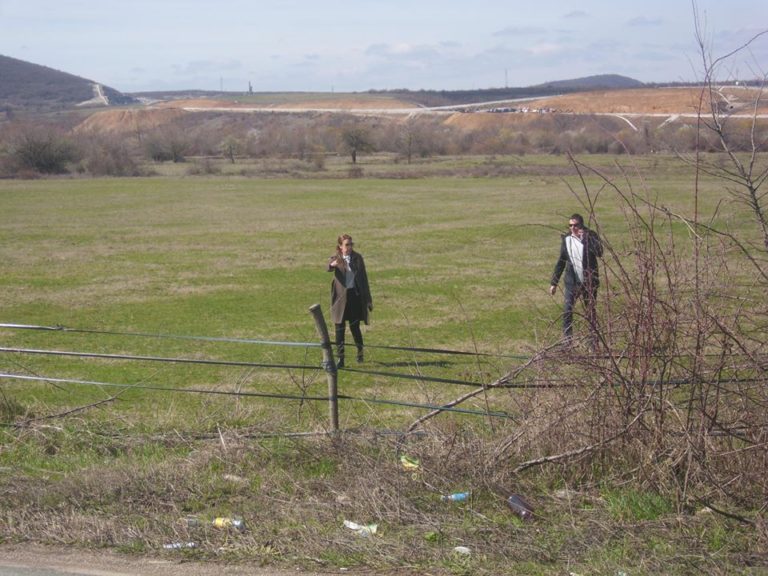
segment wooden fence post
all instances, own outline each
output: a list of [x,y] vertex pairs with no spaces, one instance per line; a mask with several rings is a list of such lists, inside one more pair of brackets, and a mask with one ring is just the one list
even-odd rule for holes
[[323,356],[323,367],[326,372],[328,383],[330,425],[333,432],[337,432],[339,428],[338,409],[337,370],[333,355],[330,338],[320,305],[315,304],[308,308],[315,321],[317,331],[321,339],[321,343]]

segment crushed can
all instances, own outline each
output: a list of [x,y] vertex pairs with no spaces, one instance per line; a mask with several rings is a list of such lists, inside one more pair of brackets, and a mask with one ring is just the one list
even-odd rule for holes
[[229,517],[217,517],[212,521],[212,525],[217,528],[233,528],[242,531],[245,527],[243,520],[239,518]]

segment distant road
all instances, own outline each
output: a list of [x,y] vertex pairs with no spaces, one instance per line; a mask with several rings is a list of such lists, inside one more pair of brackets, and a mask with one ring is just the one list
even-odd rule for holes
[[222,112],[284,113],[288,114],[295,113],[342,113],[362,115],[387,115],[450,114],[486,106],[491,107],[499,105],[508,105],[512,103],[532,102],[543,97],[528,97],[524,98],[481,102],[477,103],[427,107],[418,106],[406,108],[360,108],[338,107],[296,107],[286,108],[273,106],[269,107],[251,107],[239,106],[225,107],[219,106],[209,107],[187,106],[181,107],[182,110],[193,112],[217,111]]
[[[404,116],[413,116],[426,114],[439,115],[448,115],[460,112],[480,114],[528,114],[555,113],[563,115],[586,116],[608,116],[620,118],[637,131],[630,119],[651,117],[665,118],[669,123],[681,118],[698,118],[697,113],[639,112],[582,112],[564,111],[555,109],[542,111],[534,109],[499,112],[477,109],[528,102],[533,104],[537,100],[544,100],[544,96],[509,100],[489,101],[467,104],[432,107],[386,108],[303,107],[293,107],[289,108],[275,107],[219,106],[183,106],[179,109],[189,112],[259,113],[286,114],[328,113],[377,116],[399,115]],[[735,114],[722,114],[723,117],[747,119],[755,118],[764,119],[768,118],[768,114]],[[547,100],[553,98],[548,95]]]
[[92,84],[93,96],[91,99],[77,104],[78,107],[98,105],[103,106],[109,106],[110,103],[108,98],[104,92],[103,87],[99,84]]

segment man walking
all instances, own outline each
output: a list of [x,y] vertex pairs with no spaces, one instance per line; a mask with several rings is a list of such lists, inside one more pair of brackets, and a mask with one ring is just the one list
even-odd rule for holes
[[590,329],[592,348],[596,349],[598,340],[597,330],[596,299],[599,282],[598,259],[603,253],[602,244],[597,234],[584,226],[583,216],[575,212],[569,219],[569,232],[562,236],[560,254],[553,272],[549,291],[551,295],[555,294],[560,278],[565,270],[565,290],[563,320],[563,331],[565,343],[570,344],[572,340],[573,326],[573,310],[575,303],[579,298],[583,300]]

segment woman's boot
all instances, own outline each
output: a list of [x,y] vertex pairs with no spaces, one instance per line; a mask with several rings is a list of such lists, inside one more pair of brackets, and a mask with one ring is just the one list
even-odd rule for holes
[[363,338],[362,333],[360,327],[360,321],[356,322],[350,322],[350,330],[357,348],[357,362],[361,364],[364,360],[364,349]]
[[345,348],[345,324],[335,324],[335,339],[337,347],[337,355],[338,357],[336,366],[339,368],[344,368]]

